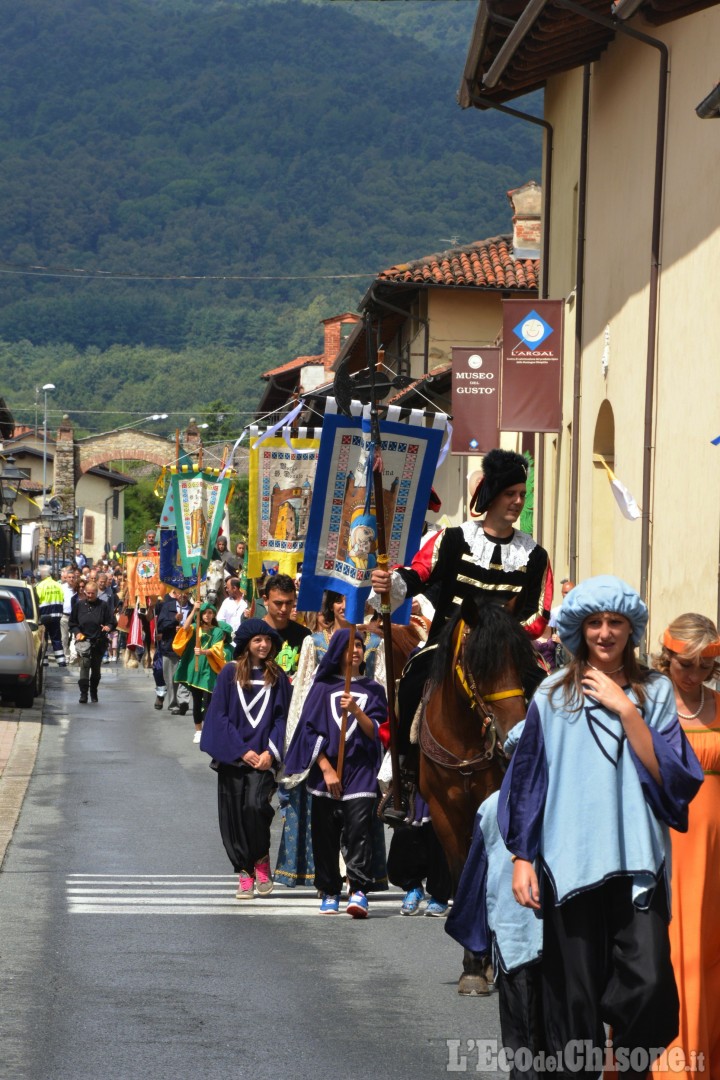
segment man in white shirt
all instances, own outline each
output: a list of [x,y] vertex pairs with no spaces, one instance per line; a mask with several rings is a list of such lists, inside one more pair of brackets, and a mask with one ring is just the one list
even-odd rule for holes
[[226,581],[226,597],[221,604],[217,612],[217,620],[226,622],[233,627],[234,632],[238,630],[242,617],[248,606],[237,578],[231,577]]
[[61,569],[60,582],[63,592],[63,611],[60,621],[61,638],[66,661],[69,664],[77,664],[78,661],[74,646],[74,638],[70,635],[69,624],[73,598],[77,595],[80,573],[75,567],[69,566]]

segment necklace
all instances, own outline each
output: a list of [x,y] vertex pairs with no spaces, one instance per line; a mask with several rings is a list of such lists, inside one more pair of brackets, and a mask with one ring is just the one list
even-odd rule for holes
[[619,672],[624,669],[624,664],[622,664],[618,667],[610,671],[604,672],[600,669],[596,667],[587,660],[587,666],[594,670],[604,674],[611,675]]
[[703,710],[705,702],[705,692],[704,687],[701,683],[700,705],[694,714],[686,714],[682,713],[678,710],[677,714],[680,719],[687,720],[692,720],[697,718]]

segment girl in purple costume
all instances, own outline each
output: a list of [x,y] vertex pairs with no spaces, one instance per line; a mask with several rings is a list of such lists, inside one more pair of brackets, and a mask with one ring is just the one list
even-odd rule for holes
[[237,899],[252,899],[255,889],[260,897],[272,892],[269,857],[270,828],[274,813],[270,800],[276,788],[275,772],[282,762],[286,720],[291,691],[289,679],[272,659],[283,643],[273,628],[260,620],[250,619],[243,622],[236,635],[236,664],[227,664],[218,677],[202,730],[200,748],[214,758],[211,764],[218,774],[218,799],[220,831],[225,849],[239,877]]

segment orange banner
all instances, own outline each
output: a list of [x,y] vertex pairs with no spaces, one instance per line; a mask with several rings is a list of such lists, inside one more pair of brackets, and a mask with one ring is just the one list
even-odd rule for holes
[[128,582],[128,594],[131,605],[137,596],[142,606],[146,606],[148,597],[156,597],[164,592],[159,577],[159,553],[155,552],[145,554],[127,555],[125,565]]

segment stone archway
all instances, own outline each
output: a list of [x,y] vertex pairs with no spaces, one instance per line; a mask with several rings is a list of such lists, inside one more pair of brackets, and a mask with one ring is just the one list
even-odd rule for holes
[[[62,503],[63,513],[75,515],[76,510],[75,495],[76,486],[81,476],[91,468],[110,461],[123,460],[139,460],[153,463],[161,467],[173,461],[175,456],[175,440],[135,428],[108,432],[76,440],[72,423],[68,416],[64,416],[56,436],[54,466],[54,491]],[[199,428],[191,421],[181,439],[181,449],[191,455],[198,452],[202,445]]]

